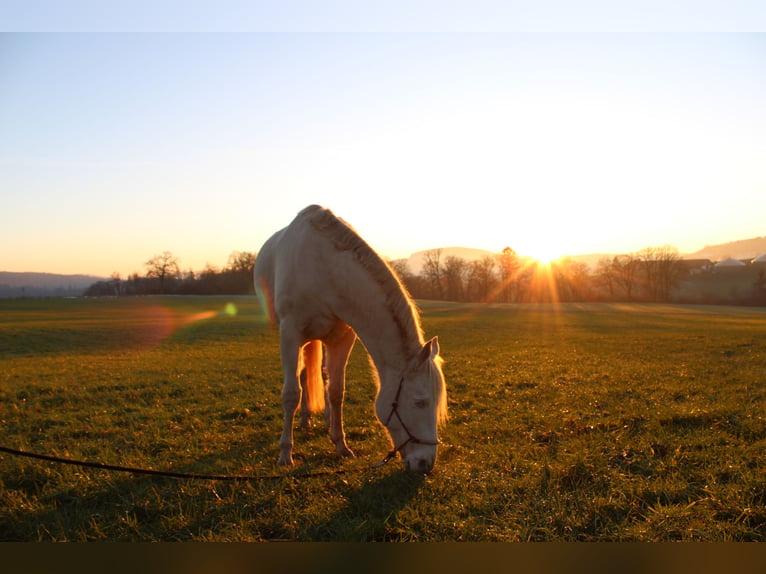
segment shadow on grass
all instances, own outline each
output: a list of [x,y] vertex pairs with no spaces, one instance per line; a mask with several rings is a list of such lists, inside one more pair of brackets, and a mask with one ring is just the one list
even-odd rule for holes
[[367,542],[376,541],[398,541],[403,540],[401,533],[403,529],[398,527],[396,517],[405,506],[417,496],[424,481],[424,476],[398,470],[386,475],[372,480],[359,489],[349,488],[346,493],[347,503],[325,522],[309,530],[306,534],[306,540],[317,541]]

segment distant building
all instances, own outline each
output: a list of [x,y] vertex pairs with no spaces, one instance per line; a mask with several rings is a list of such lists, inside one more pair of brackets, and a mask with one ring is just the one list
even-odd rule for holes
[[728,272],[740,270],[747,267],[747,264],[740,260],[729,257],[720,261],[716,263],[714,267],[714,271],[719,272]]
[[680,263],[686,272],[690,275],[696,275],[709,272],[714,268],[713,262],[709,259],[682,259]]

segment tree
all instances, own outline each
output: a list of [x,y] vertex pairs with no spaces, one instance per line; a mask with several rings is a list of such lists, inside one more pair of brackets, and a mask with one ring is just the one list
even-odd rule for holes
[[563,258],[551,265],[551,270],[555,280],[559,301],[584,301],[589,299],[590,295],[590,279],[587,267],[584,263],[578,262],[570,258]]
[[645,288],[651,301],[670,301],[672,290],[678,283],[683,273],[683,267],[681,263],[681,257],[677,248],[669,245],[659,247],[652,247],[644,249],[637,254],[644,270]]
[[450,301],[460,301],[464,299],[465,279],[468,269],[468,265],[465,259],[452,255],[447,257],[445,261],[443,274],[446,285],[446,298]]
[[764,269],[760,269],[756,279],[753,284],[753,291],[752,302],[756,305],[762,305],[766,304],[766,272]]
[[249,294],[254,293],[253,273],[256,257],[255,253],[234,251],[230,254],[227,265],[223,274],[224,292],[232,294]]
[[424,256],[425,258],[424,262],[423,273],[431,286],[434,298],[440,299],[444,299],[444,291],[441,260],[442,249],[434,249],[425,252]]
[[428,298],[428,289],[425,285],[426,281],[421,275],[417,275],[411,272],[406,259],[398,259],[387,262],[402,283],[407,291],[412,297],[419,298]]
[[411,275],[406,259],[398,259],[396,260],[387,261],[390,267],[401,281],[406,284],[408,281],[408,279]]
[[602,257],[598,262],[596,272],[597,285],[606,287],[609,293],[609,298],[613,300],[615,296],[616,278],[615,268],[613,264],[613,260],[607,257]]
[[159,255],[156,255],[145,263],[147,270],[146,276],[149,278],[155,278],[159,280],[159,287],[160,293],[165,293],[166,285],[169,279],[174,279],[180,275],[180,269],[178,260],[170,251],[166,251]]
[[112,274],[110,278],[109,283],[113,290],[115,295],[120,296],[121,294],[121,289],[122,281],[121,276],[119,272],[115,271]]
[[247,274],[252,274],[255,265],[256,257],[255,253],[244,251],[245,252],[235,251],[229,255],[227,266],[227,270],[238,273]]
[[519,300],[520,294],[520,272],[521,266],[518,255],[511,247],[505,247],[498,257],[498,266],[501,284],[500,299],[505,302],[514,302]]
[[474,300],[488,302],[493,292],[496,282],[496,276],[495,272],[496,264],[495,259],[491,256],[486,256],[481,259],[473,261],[470,265],[469,270],[469,296]]
[[616,283],[623,289],[626,297],[629,301],[633,299],[633,292],[638,280],[638,273],[640,265],[640,261],[634,254],[623,255],[615,256],[612,261],[612,265],[614,270]]
[[222,274],[219,269],[209,263],[207,263],[204,270],[199,273],[198,276],[199,290],[203,293],[219,293],[222,289],[221,285],[222,281],[221,280]]

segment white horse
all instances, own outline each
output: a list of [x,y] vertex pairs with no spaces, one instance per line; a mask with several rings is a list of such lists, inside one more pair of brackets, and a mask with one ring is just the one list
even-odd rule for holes
[[291,223],[268,239],[257,256],[254,273],[256,289],[273,323],[279,327],[281,357],[284,376],[283,391],[284,426],[280,441],[279,465],[293,465],[293,420],[303,392],[304,403],[314,412],[325,408],[325,392],[322,376],[323,345],[326,353],[327,387],[327,419],[329,434],[340,456],[355,456],[346,444],[342,415],[346,364],[358,334],[368,352],[377,373],[378,392],[375,404],[376,415],[388,431],[394,447],[385,460],[399,453],[406,469],[422,473],[430,472],[436,461],[438,439],[437,428],[446,421],[447,399],[437,337],[425,343],[416,307],[394,272],[350,226],[327,209],[313,205],[301,211]]

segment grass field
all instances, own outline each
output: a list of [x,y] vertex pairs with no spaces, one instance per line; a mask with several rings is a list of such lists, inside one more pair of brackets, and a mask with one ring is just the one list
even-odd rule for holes
[[276,468],[281,416],[278,338],[263,319],[255,298],[161,297],[140,299],[0,300],[0,446],[122,465],[198,473],[287,474],[284,478],[250,482],[199,481],[141,476],[63,465],[0,454],[0,541],[310,540],[333,541],[763,541],[766,537],[766,309],[646,305],[571,304],[567,305],[489,306],[422,302],[426,335],[439,335],[449,391],[450,416],[435,471],[427,477],[408,476],[395,462],[374,471],[365,469],[389,450],[387,435],[374,419],[371,408],[375,390],[364,349],[358,344],[350,360],[345,429],[359,460],[338,460],[318,419],[309,431],[296,433],[296,470],[361,469],[343,474],[300,479]]

